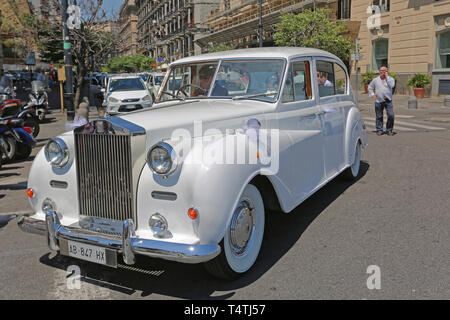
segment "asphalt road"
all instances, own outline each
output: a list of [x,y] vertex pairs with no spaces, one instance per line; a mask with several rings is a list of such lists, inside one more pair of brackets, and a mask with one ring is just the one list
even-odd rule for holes
[[[369,145],[362,155],[362,173],[356,182],[350,183],[335,179],[289,214],[270,212],[267,218],[267,226],[262,250],[254,269],[243,278],[233,282],[223,282],[210,277],[200,265],[187,265],[147,258],[140,259],[139,266],[147,272],[123,269],[116,270],[60,256],[50,252],[43,237],[22,232],[18,229],[15,216],[29,212],[28,201],[25,194],[27,177],[33,156],[27,161],[8,164],[0,171],[0,279],[0,299],[256,299],[450,299],[450,182],[450,133],[448,125],[427,122],[428,126],[442,128],[438,130],[423,129],[411,131],[398,130],[396,135],[378,137],[368,127]],[[55,112],[48,123],[42,125],[39,141],[41,147],[48,138],[64,130],[64,117]],[[80,289],[70,288],[73,278],[68,278],[67,267],[77,264],[81,271]],[[379,282],[372,282],[373,270],[379,271]],[[399,121],[416,124],[421,122],[399,117]],[[368,284],[378,283],[379,289],[368,289]],[[39,148],[34,149],[32,156],[36,154]],[[369,110],[364,116],[371,117]]]

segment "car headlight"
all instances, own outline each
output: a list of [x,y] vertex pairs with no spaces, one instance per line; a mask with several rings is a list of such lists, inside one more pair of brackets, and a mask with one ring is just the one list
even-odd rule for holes
[[109,97],[109,102],[115,103],[119,102],[119,100],[113,97]]
[[69,155],[68,148],[66,144],[62,139],[58,138],[52,138],[45,146],[44,151],[46,159],[52,165],[60,168],[64,166],[68,163],[69,159]]
[[164,142],[159,142],[152,147],[147,154],[147,161],[149,165],[151,170],[155,173],[159,175],[169,175],[175,171],[177,166],[177,159],[175,150],[168,144]]
[[143,97],[142,100],[143,101],[151,101],[151,96],[149,95],[147,95]]

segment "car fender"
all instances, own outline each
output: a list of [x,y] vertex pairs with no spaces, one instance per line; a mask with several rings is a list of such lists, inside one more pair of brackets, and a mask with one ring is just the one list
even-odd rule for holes
[[357,142],[361,141],[362,146],[364,149],[367,145],[367,134],[365,129],[364,120],[362,119],[360,111],[356,107],[350,108],[347,118],[345,138],[345,153],[346,157],[345,162],[347,165],[351,165],[353,161],[354,157],[355,147]]

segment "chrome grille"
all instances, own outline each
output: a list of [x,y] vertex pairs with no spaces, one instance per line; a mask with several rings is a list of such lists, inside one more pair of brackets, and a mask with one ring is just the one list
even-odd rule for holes
[[131,154],[131,135],[125,135],[103,134],[89,133],[75,133],[76,157],[77,169],[78,191],[80,215],[84,216],[104,218],[114,220],[122,221],[134,218]]

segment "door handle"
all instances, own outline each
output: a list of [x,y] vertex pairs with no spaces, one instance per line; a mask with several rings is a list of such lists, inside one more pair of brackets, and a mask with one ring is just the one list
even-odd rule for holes
[[318,116],[326,114],[326,112],[325,111],[321,111],[314,114],[317,116]]

